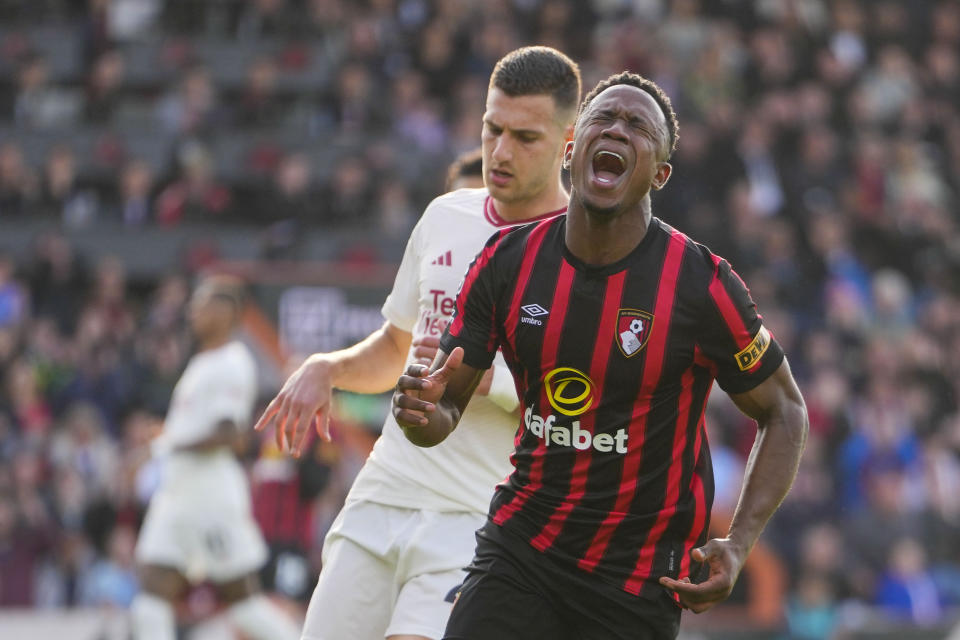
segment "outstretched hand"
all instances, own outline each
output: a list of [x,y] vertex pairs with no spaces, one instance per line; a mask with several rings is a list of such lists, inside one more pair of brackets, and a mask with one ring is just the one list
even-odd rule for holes
[[329,419],[332,385],[328,363],[324,361],[307,359],[287,380],[277,395],[270,403],[253,428],[261,432],[273,423],[277,447],[282,451],[289,451],[296,457],[300,457],[306,442],[310,426],[313,425],[319,436],[329,441]]
[[456,347],[437,370],[431,373],[426,365],[411,364],[399,378],[392,400],[393,414],[399,425],[404,428],[424,426],[428,423],[427,414],[435,410],[437,402],[442,398],[448,382],[453,374],[462,364],[464,353],[462,347]]
[[694,585],[688,576],[678,580],[662,576],[659,581],[661,585],[678,594],[682,606],[696,613],[702,613],[727,598],[731,592],[747,555],[729,537],[720,539],[711,539],[705,546],[691,550],[691,556],[694,561],[707,564],[709,568],[709,575],[706,581]]

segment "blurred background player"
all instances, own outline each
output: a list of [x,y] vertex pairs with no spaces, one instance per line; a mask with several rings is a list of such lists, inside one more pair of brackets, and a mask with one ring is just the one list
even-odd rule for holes
[[256,574],[267,558],[266,547],[251,514],[249,489],[244,471],[236,459],[234,448],[251,417],[257,393],[255,362],[245,345],[233,337],[242,312],[243,292],[239,281],[220,276],[205,279],[195,292],[189,306],[189,318],[198,348],[176,386],[162,433],[153,445],[156,452],[167,455],[162,481],[148,508],[136,550],[142,589],[131,606],[134,635],[138,640],[174,640],[176,627],[174,607],[195,580],[212,580],[220,597],[228,606],[227,617],[250,638],[261,640],[284,640],[298,637],[294,623],[262,595]]
[[[509,53],[498,62],[490,78],[482,136],[482,170],[487,189],[462,189],[437,198],[429,205],[411,235],[392,291],[381,309],[387,320],[382,328],[357,345],[338,352],[312,355],[287,381],[257,424],[257,430],[274,423],[279,446],[285,440],[299,456],[310,424],[325,434],[332,388],[369,393],[390,390],[406,362],[431,360],[449,318],[462,275],[487,238],[499,228],[563,213],[567,197],[560,174],[564,144],[571,134],[580,92],[579,67],[561,52],[545,47],[527,47]],[[506,476],[517,420],[518,401],[512,379],[501,356],[480,385],[479,396],[463,416],[464,427],[436,450],[420,449],[407,442],[392,416],[387,416],[382,433],[325,540],[321,576],[307,612],[303,638],[307,640],[359,640],[440,638],[455,594],[474,549],[474,531],[481,526],[493,487]]]
[[483,173],[483,151],[481,147],[462,153],[452,162],[448,170],[445,186],[445,190],[449,192],[464,188],[484,188]]

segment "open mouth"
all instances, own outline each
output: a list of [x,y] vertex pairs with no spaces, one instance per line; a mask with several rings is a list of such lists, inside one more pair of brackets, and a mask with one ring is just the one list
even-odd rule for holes
[[622,156],[614,152],[605,150],[601,150],[594,155],[592,164],[594,173],[598,180],[602,182],[612,182],[618,177],[624,173],[626,169],[626,161]]

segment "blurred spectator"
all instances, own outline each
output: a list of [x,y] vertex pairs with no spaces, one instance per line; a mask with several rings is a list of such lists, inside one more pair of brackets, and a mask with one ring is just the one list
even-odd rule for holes
[[66,92],[50,82],[49,66],[45,57],[36,53],[29,53],[20,63],[17,75],[17,86],[10,119],[20,127],[44,129],[71,122],[74,115],[75,103]]
[[941,598],[928,566],[924,547],[918,540],[911,538],[904,538],[897,541],[890,551],[889,570],[881,579],[876,592],[875,601],[892,617],[906,620],[921,625],[929,625],[938,621],[943,615]]
[[335,168],[329,184],[319,200],[323,205],[324,218],[331,223],[340,226],[358,226],[368,222],[372,218],[374,197],[372,186],[373,180],[363,156],[351,156],[343,159]]
[[263,234],[261,257],[273,259],[296,259],[306,230],[319,222],[321,206],[318,201],[317,193],[313,186],[312,166],[308,156],[300,152],[284,157],[275,171],[271,187],[256,204],[256,210],[247,212],[248,219],[260,220],[267,225]]
[[193,65],[185,70],[181,76],[175,91],[170,93],[161,100],[157,108],[157,115],[163,128],[171,135],[201,135],[210,131],[216,126],[219,110],[216,91],[210,79],[208,71],[202,65]]
[[82,302],[87,275],[82,259],[76,254],[72,245],[61,235],[54,233],[48,233],[40,236],[36,241],[28,271],[34,311],[38,317],[51,317],[57,324],[57,328],[64,334],[72,333]]
[[0,327],[6,327],[19,328],[22,322],[26,319],[28,312],[27,303],[28,305],[27,293],[22,283],[17,280],[15,276],[16,265],[13,257],[0,251]]
[[27,607],[35,605],[35,577],[38,567],[53,542],[48,530],[38,528],[27,518],[22,518],[13,497],[0,492],[0,607]]
[[267,57],[261,57],[251,63],[247,70],[246,82],[235,109],[233,120],[236,125],[243,128],[252,127],[262,127],[279,124],[282,113],[280,100],[277,94],[277,70],[275,62]]
[[56,145],[48,154],[43,173],[38,206],[41,212],[62,222],[65,226],[74,228],[86,226],[93,222],[97,213],[98,202],[96,196],[91,190],[83,189],[77,184],[76,158],[72,150],[64,145]]
[[105,495],[113,482],[118,464],[116,446],[105,429],[102,415],[94,406],[76,403],[70,406],[65,412],[62,429],[51,442],[50,454],[51,462],[56,470],[77,475],[80,484],[95,496]]
[[10,142],[0,145],[0,216],[6,219],[26,215],[29,211],[28,207],[35,198],[37,185],[35,177],[26,164],[21,149],[15,144]]
[[288,32],[291,28],[294,20],[291,8],[287,6],[287,0],[246,0],[239,16],[236,29],[236,35],[240,40],[263,38],[273,36],[280,36]]
[[7,399],[9,403],[8,410],[13,417],[23,438],[33,441],[41,441],[48,435],[53,417],[50,405],[41,392],[33,366],[26,359],[18,358],[6,369],[4,383]]
[[152,221],[152,198],[154,190],[154,173],[150,165],[141,160],[135,159],[125,164],[120,173],[118,201],[119,217],[124,225],[130,227],[139,227]]
[[138,589],[138,584],[134,567],[134,550],[136,539],[136,532],[129,526],[123,525],[114,528],[109,537],[106,557],[96,560],[84,576],[84,583],[81,588],[81,603],[85,605],[106,607],[124,610],[128,609]]
[[211,157],[206,149],[198,143],[192,143],[184,146],[180,154],[181,177],[162,190],[156,199],[157,219],[160,224],[169,226],[184,222],[204,222],[227,221],[226,213],[230,206],[232,198],[228,188],[216,180]]
[[101,124],[109,123],[117,108],[122,96],[122,87],[125,71],[125,64],[123,56],[119,49],[110,49],[100,54],[94,62],[87,82],[84,115],[87,122]]

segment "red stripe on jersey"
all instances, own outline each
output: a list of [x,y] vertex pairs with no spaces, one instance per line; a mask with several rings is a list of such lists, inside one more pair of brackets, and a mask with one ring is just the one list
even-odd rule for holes
[[[545,328],[541,364],[541,373],[554,369],[562,330],[567,311],[575,272],[565,259],[561,264],[554,295]],[[546,440],[542,439],[532,454],[533,459],[526,486],[519,489],[517,495],[508,503],[502,506],[492,518],[497,525],[502,525],[514,515],[543,484],[543,468],[546,456]],[[541,406],[548,405],[545,388],[541,393]]]
[[527,219],[515,221],[509,221],[502,218],[496,210],[492,197],[487,196],[484,202],[484,214],[487,221],[491,224],[498,227],[523,225],[555,217],[566,212],[567,208],[566,206],[556,210],[549,212]]
[[718,370],[716,363],[708,358],[701,349],[699,345],[695,345],[694,350],[694,364],[702,367],[710,372],[712,377],[716,379]]
[[[704,494],[703,478],[697,471],[698,464],[705,452],[707,439],[703,415],[709,395],[709,391],[705,396],[700,412],[700,418],[694,445],[696,456],[689,490],[693,496],[695,511],[690,531],[687,536],[685,550],[690,549],[697,543],[701,532],[705,524],[707,516],[706,502]],[[689,577],[690,557],[689,552],[685,552],[681,561],[679,577]]]
[[496,242],[491,245],[487,244],[476,258],[474,264],[470,267],[458,292],[457,297],[457,311],[449,326],[450,333],[458,337],[463,328],[463,312],[462,303],[467,300],[470,290],[476,279],[477,275],[486,265],[508,232],[508,230],[499,231],[499,236]]
[[[607,282],[595,349],[592,358],[589,375],[596,385],[597,393],[594,399],[598,407],[601,402],[607,368],[611,352],[616,349],[615,342],[615,334],[618,314],[626,277],[626,271],[622,271],[610,277]],[[593,450],[589,449],[579,452],[572,471],[570,486],[566,500],[553,514],[538,536],[531,541],[532,545],[542,551],[550,547],[561,531],[568,515],[581,500],[585,492]],[[586,412],[581,420],[581,428],[589,431],[593,436],[595,427],[595,412]]]
[[506,331],[505,340],[510,351],[516,354],[516,328],[519,323],[520,308],[526,284],[532,271],[546,234],[550,227],[549,223],[542,223],[532,230],[529,235],[524,250],[522,261],[515,280],[515,286],[504,324]]
[[639,470],[641,465],[647,418],[653,393],[658,384],[662,371],[666,345],[679,274],[686,243],[686,236],[672,229],[666,252],[654,307],[654,322],[651,335],[646,346],[647,352],[640,386],[631,416],[628,439],[631,445],[624,462],[618,493],[614,506],[601,524],[590,545],[578,564],[582,570],[592,571],[600,561],[615,531],[628,512],[636,489]]
[[649,532],[646,540],[642,547],[632,575],[627,581],[624,588],[630,593],[639,594],[643,582],[650,574],[656,548],[675,512],[680,495],[680,487],[683,468],[682,459],[687,443],[687,437],[694,380],[693,369],[688,367],[681,379],[681,390],[678,400],[678,414],[675,424],[674,439],[671,457],[672,463],[668,468],[668,475],[663,508],[659,512],[656,520]]
[[[739,313],[735,304],[720,279],[718,269],[715,273],[709,287],[711,297],[733,338],[738,350],[746,348],[751,342],[753,338]],[[758,359],[756,363],[749,369],[750,373],[755,371],[762,365],[762,360]],[[713,262],[719,266],[719,258],[715,257]]]

